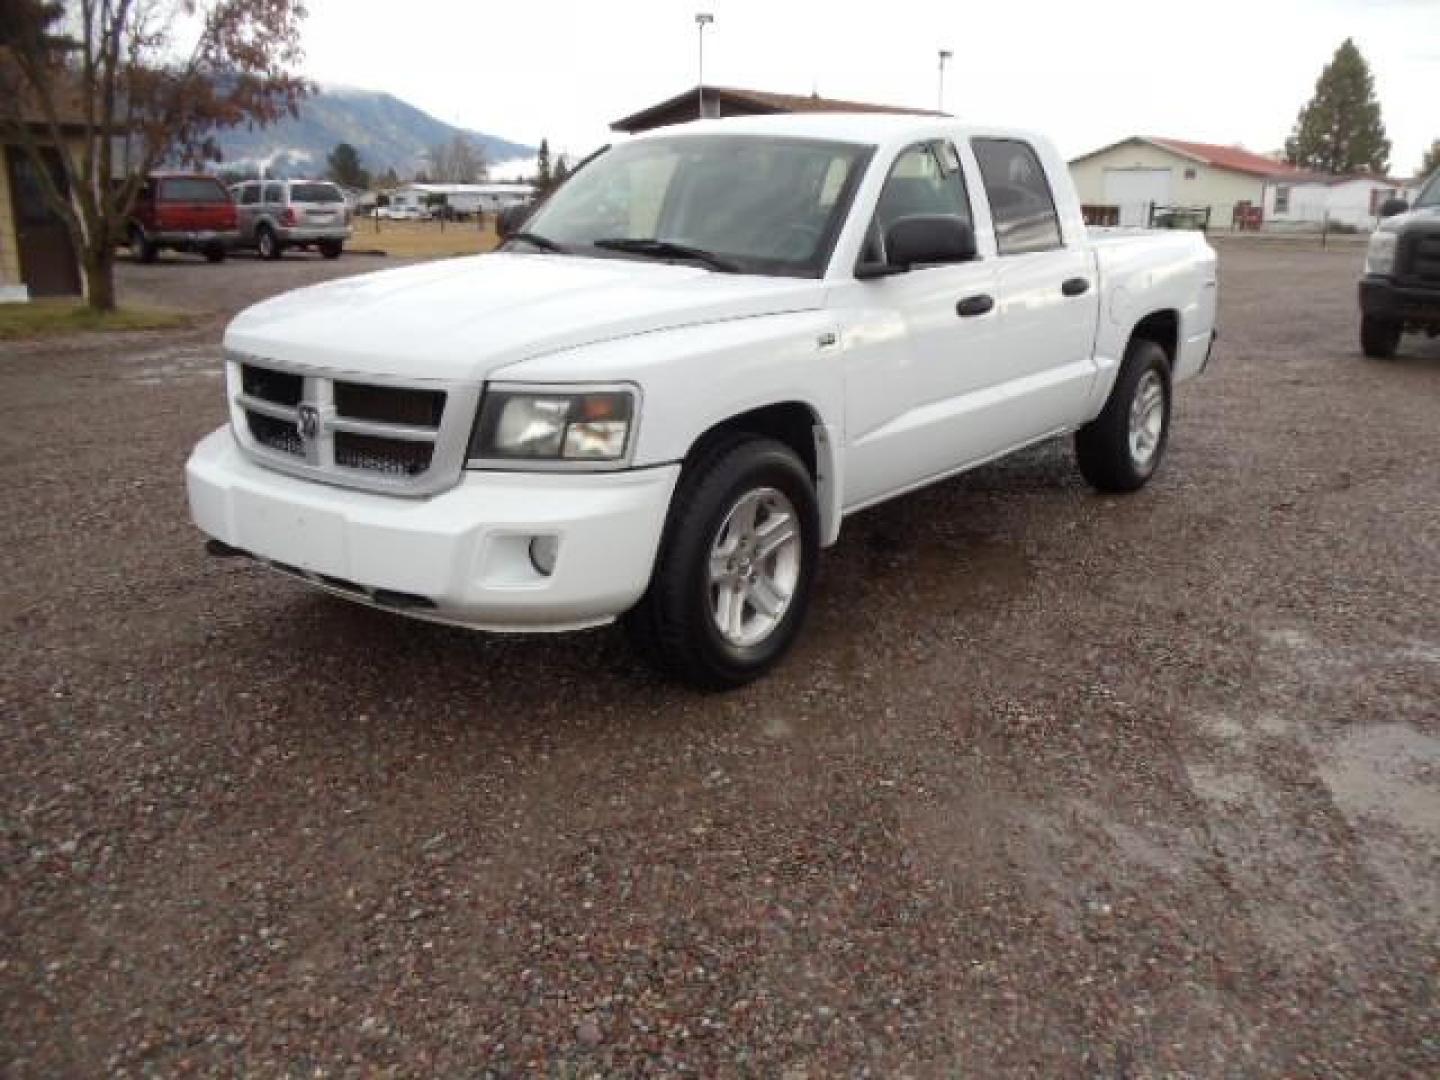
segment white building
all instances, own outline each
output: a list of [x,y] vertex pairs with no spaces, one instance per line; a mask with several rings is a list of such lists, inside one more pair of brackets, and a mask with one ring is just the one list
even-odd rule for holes
[[1166,138],[1134,136],[1079,156],[1068,164],[1081,201],[1092,220],[1127,226],[1146,226],[1155,208],[1180,207],[1208,212],[1210,228],[1254,227],[1267,184],[1296,180],[1309,175],[1275,159],[1240,148]]
[[530,201],[534,194],[533,185],[514,183],[465,184],[459,183],[412,183],[389,193],[389,205],[396,207],[409,206],[420,207],[431,205],[435,196],[440,196],[451,210],[458,214],[490,213]]
[[1277,230],[1322,228],[1327,224],[1368,232],[1376,226],[1383,205],[1389,198],[1400,197],[1410,201],[1414,196],[1414,182],[1362,174],[1336,177],[1312,175],[1289,181],[1267,181],[1264,196],[1264,219],[1267,227]]

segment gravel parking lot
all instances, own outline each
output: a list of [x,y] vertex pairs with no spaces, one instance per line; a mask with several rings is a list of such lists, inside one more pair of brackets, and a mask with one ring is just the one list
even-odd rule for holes
[[809,632],[777,675],[730,696],[697,696],[647,675],[615,629],[551,638],[489,637],[414,623],[322,596],[247,563],[207,559],[186,515],[180,469],[192,443],[224,419],[216,342],[226,313],[270,292],[394,263],[369,257],[123,266],[124,296],[213,312],[192,330],[0,345],[0,449],[5,475],[0,592],[4,864],[0,887],[0,1048],[8,1075],[693,1075],[1436,1076],[1440,1052],[1440,342],[1406,342],[1404,359],[1382,364],[1359,358],[1353,288],[1360,252],[1222,243],[1222,345],[1209,373],[1181,393],[1169,459],[1155,483],[1134,497],[1099,497],[1083,486],[1060,442],[854,517],[823,563]]

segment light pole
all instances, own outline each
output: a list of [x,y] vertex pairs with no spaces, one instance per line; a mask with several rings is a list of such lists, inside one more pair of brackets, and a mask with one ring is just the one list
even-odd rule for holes
[[707,25],[713,24],[714,20],[713,14],[707,13],[696,13],[695,20],[699,41],[699,77],[697,89],[697,119],[704,119],[704,86],[703,82],[704,38],[704,32]]
[[952,58],[952,51],[945,49],[941,49],[938,54],[939,58],[938,103],[937,108],[939,112],[944,113],[944,79],[946,63]]

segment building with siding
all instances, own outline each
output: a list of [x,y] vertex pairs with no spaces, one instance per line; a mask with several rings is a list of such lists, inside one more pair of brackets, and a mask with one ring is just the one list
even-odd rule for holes
[[83,289],[79,260],[67,227],[45,198],[42,167],[61,191],[67,190],[59,152],[60,142],[68,145],[75,161],[84,151],[86,132],[79,95],[65,95],[57,104],[57,124],[52,128],[39,104],[31,99],[10,54],[0,49],[0,155],[0,302],[25,300],[31,297],[79,295]]
[[1212,230],[1258,224],[1263,218],[1267,186],[1299,183],[1312,175],[1269,157],[1239,148],[1167,138],[1135,136],[1084,154],[1070,161],[1070,171],[1083,205],[1093,209],[1092,218],[1106,217],[1123,226],[1147,226],[1153,207],[1207,208]]
[[[796,95],[708,85],[703,87],[704,118],[804,112],[873,112],[930,115],[944,115],[928,110],[824,98],[817,95]],[[633,134],[655,128],[694,121],[700,117],[701,88],[697,86],[617,120],[610,125],[612,130]]]

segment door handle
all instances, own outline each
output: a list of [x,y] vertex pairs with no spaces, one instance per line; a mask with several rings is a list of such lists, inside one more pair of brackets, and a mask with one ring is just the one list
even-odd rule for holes
[[1089,280],[1082,277],[1077,277],[1066,280],[1062,285],[1061,290],[1064,296],[1071,297],[1081,295],[1089,289],[1090,284]]
[[990,312],[994,307],[994,298],[987,294],[978,294],[960,300],[956,306],[957,315],[962,318],[980,316]]

